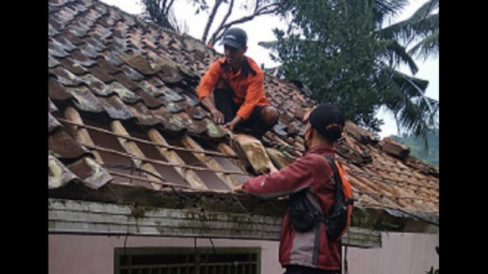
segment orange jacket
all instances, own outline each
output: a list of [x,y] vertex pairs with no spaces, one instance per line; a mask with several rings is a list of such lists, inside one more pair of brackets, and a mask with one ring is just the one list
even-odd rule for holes
[[[199,100],[201,100],[205,97],[210,97],[211,92],[221,76],[226,81],[234,93],[233,99],[236,104],[240,106],[236,114],[244,120],[247,120],[256,106],[261,105],[270,105],[270,104],[265,94],[263,85],[264,79],[264,73],[254,61],[250,58],[246,57],[240,70],[235,75],[232,71],[232,68],[225,63],[225,56],[212,64],[201,80],[197,90]],[[248,72],[246,77],[246,72]]]

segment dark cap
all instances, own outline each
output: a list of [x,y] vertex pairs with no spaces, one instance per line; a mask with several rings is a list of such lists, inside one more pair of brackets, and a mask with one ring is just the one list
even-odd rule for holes
[[311,126],[328,140],[335,141],[340,138],[345,124],[345,119],[343,113],[335,106],[329,103],[326,103],[317,107],[310,113],[309,120]]
[[241,48],[247,45],[247,35],[245,31],[239,28],[233,28],[227,30],[224,35],[223,38],[222,44],[230,46],[234,48]]

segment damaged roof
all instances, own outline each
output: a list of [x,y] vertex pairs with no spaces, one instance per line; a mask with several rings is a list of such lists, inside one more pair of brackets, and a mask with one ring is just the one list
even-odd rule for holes
[[[279,170],[304,153],[303,136],[305,125],[300,121],[306,110],[314,107],[315,102],[303,95],[297,87],[269,75],[265,76],[264,88],[270,101],[281,113],[278,124],[264,136],[262,142],[265,147],[266,157],[261,165],[252,156],[253,148],[252,140],[233,143],[222,129],[212,122],[210,113],[200,106],[196,93],[196,88],[205,71],[220,55],[197,40],[188,36],[182,36],[96,0],[49,0],[48,47],[48,127],[49,155],[48,184],[50,197],[122,203],[139,202],[137,192],[158,193],[170,200],[171,195],[214,199],[230,199],[224,206],[229,210],[253,206],[252,202],[238,202],[229,190],[260,170],[269,169],[270,164]],[[352,184],[357,214],[361,214],[361,209],[378,209],[395,216],[420,219],[437,224],[439,208],[439,169],[409,155],[409,148],[399,144],[389,138],[379,140],[378,136],[348,121],[343,137],[336,147],[336,155],[346,168]],[[162,201],[146,201],[150,205],[182,207]],[[270,214],[263,209],[263,214]]]

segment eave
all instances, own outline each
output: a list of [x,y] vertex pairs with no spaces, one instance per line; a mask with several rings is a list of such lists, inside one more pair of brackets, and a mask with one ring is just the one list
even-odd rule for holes
[[[52,234],[77,234],[122,235],[168,237],[203,237],[237,239],[270,240],[278,241],[280,236],[282,218],[278,217],[231,213],[207,212],[193,209],[141,208],[136,208],[132,205],[125,205],[95,202],[78,201],[59,199],[49,199],[48,212],[49,219],[48,232]],[[368,248],[381,247],[381,232],[352,226],[342,239],[344,245]]]

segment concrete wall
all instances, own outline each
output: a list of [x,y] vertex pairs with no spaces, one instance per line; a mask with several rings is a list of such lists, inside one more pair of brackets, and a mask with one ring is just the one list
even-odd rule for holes
[[[122,236],[88,236],[66,235],[49,235],[49,274],[114,274],[114,248],[124,246],[124,240],[126,247],[194,247],[194,238],[162,238],[130,236],[126,238]],[[349,274],[422,274],[428,271],[431,266],[438,267],[439,258],[435,250],[439,243],[437,234],[389,233],[382,233],[382,248],[374,249],[365,249],[349,247],[347,251]],[[278,263],[278,242],[267,241],[212,239],[215,247],[261,247],[262,256],[261,261],[261,274],[282,274],[284,271]],[[198,239],[197,247],[212,247],[209,239]]]
[[[126,238],[122,236],[90,236],[68,235],[49,235],[49,274],[110,274],[114,273],[114,249],[117,247],[124,247],[124,240],[126,247],[194,247],[194,238],[165,238],[143,237],[130,236]],[[275,273],[280,274],[284,272],[278,262],[278,250],[279,242],[268,241],[233,240],[221,239],[211,239],[216,248],[221,247],[261,247],[261,274],[271,274]],[[209,239],[197,239],[197,247],[212,247]]]
[[439,257],[434,248],[439,245],[439,241],[438,234],[399,233],[382,233],[382,248],[372,249],[365,249],[348,247],[347,255],[349,274],[367,274],[371,273],[378,274],[425,274],[432,266],[439,268]]

